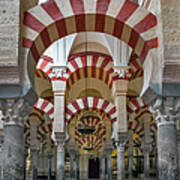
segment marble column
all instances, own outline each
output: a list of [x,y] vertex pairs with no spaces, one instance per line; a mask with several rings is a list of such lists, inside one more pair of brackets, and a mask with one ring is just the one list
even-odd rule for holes
[[77,153],[76,155],[75,164],[75,180],[79,180],[79,164],[80,154]]
[[149,109],[156,114],[156,120],[158,128],[157,135],[157,140],[158,160],[158,172],[159,180],[165,180],[163,179],[170,180],[175,180],[177,175],[177,135],[176,122],[177,118],[176,114],[178,109],[179,109],[180,103],[179,104],[177,100],[172,97],[168,97],[161,99],[157,99],[153,106]]
[[5,117],[4,115],[4,128],[3,132],[4,136],[4,154],[3,152],[4,159],[3,166],[4,164],[3,173],[3,179],[6,180],[23,180],[24,178],[24,121],[26,116],[29,112],[30,108],[29,108],[28,104],[25,104],[23,99],[15,99],[17,100],[12,99],[8,99],[5,105],[3,106],[7,109],[4,110]]
[[30,140],[31,145],[32,159],[32,178],[33,180],[37,180],[38,176],[38,161],[39,149],[39,145],[37,137],[37,131],[39,123],[39,121],[36,121],[38,120],[33,118],[29,119],[31,125],[30,128],[30,136],[31,142]]
[[144,121],[144,130],[145,134],[144,141],[143,149],[144,163],[144,180],[149,180],[150,176],[149,178],[150,164],[150,160],[149,156],[150,150],[150,123],[151,117],[149,117],[145,116],[146,119]]
[[51,166],[52,162],[51,164],[52,157],[53,157],[51,153],[48,153],[48,180],[51,180]]
[[101,180],[105,180],[105,167],[106,169],[105,162],[105,153],[102,153],[100,156],[100,178]]
[[57,140],[57,169],[56,176],[56,180],[64,180],[65,178],[64,170],[65,158],[65,152],[64,148],[65,144],[64,140]]
[[112,153],[113,149],[111,145],[109,144],[110,145],[106,145],[106,148],[105,146],[104,151],[106,155],[107,163],[107,168],[106,166],[107,170],[106,168],[107,174],[107,180],[111,180],[112,178]]
[[0,179],[3,179],[3,136],[0,136]]
[[128,133],[126,132],[122,133],[119,133],[118,138],[116,142],[117,152],[117,171],[118,169],[117,178],[119,180],[124,180],[125,178],[125,147],[128,137]]
[[177,152],[176,133],[176,123],[172,121],[165,121],[163,122],[159,122],[158,125],[157,145],[158,147],[158,166],[159,176],[159,180],[165,180],[163,179],[170,180],[175,180],[177,171]]
[[75,153],[72,153],[71,151],[70,156],[70,178],[71,180],[75,179]]
[[149,178],[150,164],[150,160],[149,156],[150,148],[150,144],[146,144],[145,142],[143,149],[144,163],[144,180],[149,180],[150,176]]
[[129,144],[128,153],[129,167],[129,180],[132,180],[133,176],[133,131],[130,131],[129,134]]
[[39,149],[35,148],[33,148],[31,149],[32,155],[32,178],[33,180],[37,180],[38,178],[38,159]]
[[177,140],[177,146],[178,160],[178,180],[180,180],[180,134],[178,131]]
[[124,156],[125,150],[125,145],[121,143],[118,143],[117,146],[117,171],[118,169],[117,178],[119,180],[124,180],[125,178],[125,166],[124,162],[125,158]]

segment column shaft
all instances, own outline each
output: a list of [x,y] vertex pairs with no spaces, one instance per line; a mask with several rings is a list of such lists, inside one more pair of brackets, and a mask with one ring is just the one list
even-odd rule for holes
[[105,180],[105,157],[101,157],[100,166],[100,176],[101,180]]
[[57,175],[56,180],[64,180],[64,143],[58,143],[57,154]]
[[117,177],[118,175],[117,179],[120,180],[124,180],[125,178],[125,171],[124,158],[125,160],[124,153],[125,149],[124,145],[120,144],[117,146],[117,166],[118,172]]
[[51,180],[51,163],[52,155],[49,154],[48,157],[48,180]]
[[79,159],[80,155],[77,155],[76,158],[76,164],[75,177],[76,180],[79,180]]
[[111,158],[112,154],[108,154],[107,159],[107,170],[108,180],[112,180],[112,156]]
[[24,178],[24,127],[23,125],[11,124],[5,124],[4,127],[4,150],[3,157],[4,155],[4,160],[3,165],[4,163],[3,174],[3,179],[6,180],[13,180],[11,179],[18,180],[23,180]]
[[145,152],[147,153],[144,153],[144,180],[149,180],[149,173],[150,167],[150,163],[149,160],[150,162],[149,156],[149,152]]
[[175,180],[176,175],[177,171],[177,153],[176,134],[176,126],[175,122],[171,121],[166,121],[168,122],[162,122],[158,124],[158,140],[157,144],[158,148],[158,164],[159,176],[159,180]]

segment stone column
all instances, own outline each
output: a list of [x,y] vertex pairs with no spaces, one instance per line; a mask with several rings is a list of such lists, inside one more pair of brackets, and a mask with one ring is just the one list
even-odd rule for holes
[[158,134],[157,136],[158,140],[157,144],[158,148],[158,164],[159,176],[159,180],[165,180],[163,179],[171,180],[175,180],[177,168],[177,160],[176,133],[176,126],[175,122],[171,121],[166,121],[168,122],[164,122],[158,123]]
[[24,122],[25,118],[29,111],[29,105],[25,104],[23,99],[15,99],[17,100],[12,99],[8,99],[3,107],[5,108],[4,111],[4,128],[3,132],[4,136],[4,154],[3,152],[4,159],[3,166],[4,164],[3,173],[3,179],[6,180],[10,180],[14,179],[23,180],[24,178]]
[[75,179],[78,180],[79,180],[79,164],[80,154],[78,152],[76,155],[76,159],[75,162],[76,160],[75,165]]
[[106,166],[107,170],[107,180],[111,180],[112,178],[112,153],[113,149],[111,144],[109,143],[108,142],[105,146],[104,151],[106,155],[107,161],[107,168]]
[[32,156],[32,178],[33,180],[37,180],[38,178],[38,159],[39,149],[37,148],[31,148]]
[[75,174],[76,168],[75,170],[76,166],[76,160],[77,148],[75,143],[73,142],[71,143],[69,143],[68,150],[68,151],[70,158],[70,176],[71,180],[75,179]]
[[65,178],[64,170],[65,158],[65,152],[64,148],[65,144],[65,139],[63,135],[61,138],[56,138],[57,140],[57,169],[56,176],[56,180],[64,180]]
[[150,149],[150,145],[145,143],[143,148],[144,162],[144,180],[149,180],[149,176],[150,166],[150,160],[149,155]]
[[100,156],[100,178],[101,180],[105,180],[105,167],[106,169],[105,162],[105,154],[103,151]]
[[51,161],[52,157],[53,157],[51,153],[48,153],[48,180],[51,180]]
[[31,144],[32,160],[32,178],[33,180],[37,180],[38,176],[38,161],[39,149],[39,145],[37,137],[37,131],[39,123],[39,120],[38,120],[33,117],[34,118],[30,118],[29,121],[31,126],[30,127],[30,134]]
[[156,107],[156,112],[157,116],[156,119],[158,126],[157,138],[158,158],[158,168],[159,180],[165,180],[163,179],[170,180],[174,180],[176,179],[177,171],[177,146],[176,135],[177,137],[176,128],[176,121],[175,123],[176,118],[174,110],[175,110],[174,105],[174,100],[171,98],[166,98],[166,100],[162,102],[162,100],[158,99],[155,104],[153,108],[155,109]]
[[[52,137],[55,142],[56,142],[57,146],[57,165],[56,180],[64,180],[64,163],[65,155],[64,148],[66,139],[65,134],[65,96],[66,86],[66,82],[59,80],[54,80],[56,81],[52,81],[52,86],[54,94],[54,117],[53,128]],[[66,67],[54,66],[53,65],[52,70],[53,72],[57,79],[62,78],[66,70]]]
[[143,149],[144,161],[144,180],[149,180],[150,176],[149,178],[150,164],[150,160],[149,156],[150,150],[150,118],[152,117],[147,116],[143,117],[147,119],[144,120],[144,130],[145,134],[144,141]]
[[126,133],[121,133],[118,138],[118,141],[116,142],[117,150],[117,168],[118,172],[117,177],[118,180],[124,180],[125,178],[125,161],[124,163],[125,159],[125,145],[128,138],[128,134]]
[[178,180],[180,179],[180,134],[178,131],[177,140],[177,146],[178,160]]
[[0,179],[3,179],[3,137],[1,134],[0,139]]
[[133,171],[132,173],[133,167],[133,133],[134,132],[130,131],[129,146],[128,152],[129,164],[129,180],[132,180],[133,176]]

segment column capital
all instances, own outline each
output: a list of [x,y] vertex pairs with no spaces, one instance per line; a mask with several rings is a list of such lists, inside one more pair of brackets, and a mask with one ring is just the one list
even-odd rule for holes
[[154,114],[156,115],[156,121],[158,124],[165,123],[175,123],[178,117],[177,114],[178,110],[179,112],[180,106],[180,99],[175,99],[174,97],[170,97],[162,98],[163,97],[156,99],[156,100],[152,106],[150,106],[149,110]]
[[31,109],[31,106],[22,98],[18,98],[20,99],[8,99],[0,102],[0,109],[1,109],[3,113],[3,116],[2,121],[3,119],[6,124],[16,124],[23,125],[24,127],[24,123],[25,119],[29,113]]
[[63,78],[65,73],[66,73],[67,67],[68,66],[62,65],[54,65],[54,64],[51,66],[52,72],[56,78]]

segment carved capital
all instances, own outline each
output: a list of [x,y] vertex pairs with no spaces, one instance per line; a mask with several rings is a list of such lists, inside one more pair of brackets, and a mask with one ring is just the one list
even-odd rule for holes
[[26,120],[28,114],[29,114],[31,107],[28,103],[24,101],[24,99],[20,98],[22,99],[9,99],[2,102],[1,103],[0,109],[1,109],[3,113],[3,116],[2,121],[3,119],[6,124],[15,124],[24,125],[24,121]]
[[117,73],[119,78],[124,79],[126,77],[126,73],[130,72],[128,70],[126,66],[126,68],[124,67],[118,67],[120,66],[116,67],[115,65],[114,69],[114,73],[115,71],[116,75]]
[[156,115],[156,122],[159,123],[163,122],[167,122],[172,121],[170,122],[175,122],[178,117],[176,114],[177,114],[177,109],[179,109],[177,103],[177,101],[172,97],[166,97],[166,99],[163,99],[159,98],[155,101],[154,105],[149,108],[150,112],[151,112]]
[[57,151],[60,152],[64,152],[65,142],[66,141],[57,141]]
[[55,77],[58,78],[63,78],[65,73],[66,73],[66,66],[52,66],[52,71]]

